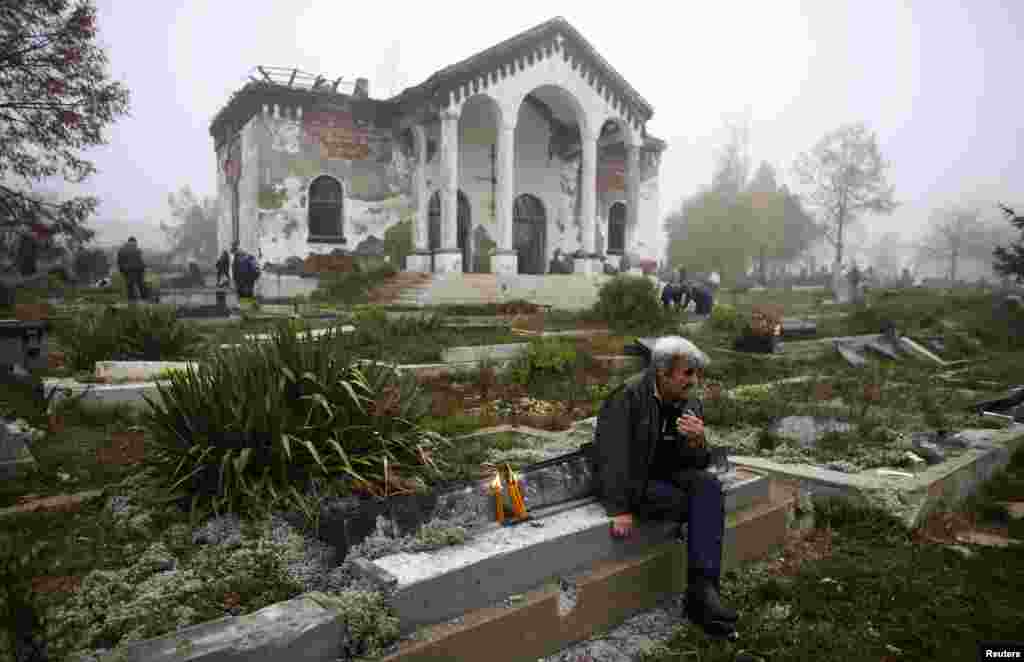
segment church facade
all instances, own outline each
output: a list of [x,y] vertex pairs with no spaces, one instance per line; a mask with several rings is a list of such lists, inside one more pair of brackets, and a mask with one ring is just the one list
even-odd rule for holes
[[606,261],[616,265],[623,253],[635,254],[637,228],[654,228],[659,221],[658,170],[665,144],[645,131],[654,109],[563,19],[556,18],[447,68],[390,99],[371,99],[367,80],[359,78],[353,87],[295,71],[264,68],[236,93],[212,123],[221,211],[218,226],[219,249],[226,250],[236,243],[266,263],[342,251],[359,252],[381,246],[389,232],[410,231],[414,250],[406,259],[405,269],[428,272],[546,273],[554,253],[575,256],[575,272],[598,273]]

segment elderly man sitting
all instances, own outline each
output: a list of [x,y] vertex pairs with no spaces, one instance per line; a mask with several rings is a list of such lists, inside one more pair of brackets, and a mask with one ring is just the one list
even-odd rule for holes
[[611,534],[616,537],[630,536],[637,519],[665,519],[688,524],[688,577],[685,613],[690,620],[715,636],[734,636],[737,613],[721,604],[719,595],[725,512],[722,485],[714,475],[706,470],[712,460],[705,444],[702,402],[692,392],[709,360],[692,342],[674,335],[657,340],[649,369],[627,381],[607,398],[598,417],[594,451],[600,479],[602,503],[611,519]]

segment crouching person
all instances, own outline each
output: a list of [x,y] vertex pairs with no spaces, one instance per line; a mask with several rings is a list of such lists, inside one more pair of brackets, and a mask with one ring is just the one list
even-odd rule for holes
[[654,347],[650,368],[623,384],[606,399],[598,417],[593,456],[598,468],[602,502],[610,519],[612,537],[630,537],[639,519],[655,519],[688,522],[688,574],[685,615],[713,636],[734,636],[737,613],[722,605],[719,597],[725,514],[722,486],[715,476],[707,471],[711,458],[705,442],[702,404],[693,392],[708,362],[707,356],[688,340],[677,336],[659,338]]

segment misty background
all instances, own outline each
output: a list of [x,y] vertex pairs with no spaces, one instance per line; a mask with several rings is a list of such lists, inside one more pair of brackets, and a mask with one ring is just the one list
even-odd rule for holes
[[[556,8],[656,110],[648,131],[668,142],[659,177],[661,208],[657,227],[644,228],[642,253],[662,260],[665,244],[661,220],[711,182],[717,155],[729,137],[724,124],[742,122],[749,129],[748,155],[755,169],[764,160],[774,167],[780,184],[802,193],[791,166],[798,156],[839,125],[863,121],[876,135],[899,206],[890,216],[866,217],[849,236],[848,255],[865,265],[871,245],[886,233],[896,233],[908,253],[937,211],[955,204],[973,206],[989,218],[1004,222],[995,203],[1020,204],[1024,160],[1019,153],[1024,117],[1020,111],[1019,66],[1024,30],[1024,3],[994,0],[963,3],[925,1],[896,3],[878,0],[819,2],[781,0],[768,4],[723,0],[716,3],[656,6],[643,13],[602,10],[592,3],[564,2]],[[102,203],[90,226],[97,230],[96,243],[111,246],[135,234],[145,250],[168,246],[159,223],[174,222],[167,196],[187,185],[199,198],[214,195],[216,176],[210,121],[256,65],[295,67],[332,78],[369,77],[371,97],[386,98],[422,81],[434,72],[553,17],[551,3],[523,2],[507,9],[476,2],[430,3],[347,5],[317,1],[282,3],[273,1],[146,3],[98,0],[98,41],[109,53],[112,77],[130,87],[132,112],[109,129],[110,145],[86,153],[100,170],[86,185],[62,190],[96,194]],[[940,260],[921,274],[943,274]]]

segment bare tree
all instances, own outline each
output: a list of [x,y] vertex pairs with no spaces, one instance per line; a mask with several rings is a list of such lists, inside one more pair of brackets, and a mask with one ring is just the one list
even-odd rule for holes
[[740,120],[729,120],[725,122],[726,139],[716,155],[716,165],[713,177],[712,191],[731,201],[735,201],[739,194],[746,189],[751,170],[749,117],[745,116]]
[[175,256],[183,256],[208,265],[217,259],[217,220],[218,214],[217,201],[212,198],[199,199],[188,186],[184,186],[177,194],[173,193],[169,194],[168,201],[172,216],[179,222],[175,224],[160,222],[160,227],[171,245],[171,254]]
[[879,275],[887,278],[895,278],[899,275],[903,259],[909,252],[901,235],[896,232],[884,232],[873,244],[869,250],[871,264]]
[[980,205],[959,205],[937,210],[931,216],[928,228],[919,248],[920,261],[944,263],[947,267],[946,274],[951,281],[955,282],[959,274],[959,266],[962,259],[967,258],[991,260],[993,251],[1005,234],[1004,228],[999,227],[984,218],[984,211]]
[[803,201],[817,212],[824,236],[836,250],[832,276],[833,287],[838,289],[844,250],[844,233],[849,226],[857,221],[863,213],[889,214],[899,205],[894,199],[894,189],[887,181],[886,171],[890,165],[881,155],[876,136],[862,122],[843,126],[823,137],[810,152],[801,154],[792,167],[800,182],[808,189]]

